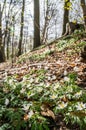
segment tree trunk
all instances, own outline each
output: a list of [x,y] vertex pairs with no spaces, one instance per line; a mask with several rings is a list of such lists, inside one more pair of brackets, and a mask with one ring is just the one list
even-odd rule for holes
[[48,21],[49,9],[49,1],[47,0],[46,5],[46,10],[45,14],[46,12],[45,18],[45,22],[43,32],[42,43],[45,44],[47,40],[48,31],[49,19]]
[[0,5],[0,62],[4,62],[5,60],[4,48],[4,44],[2,42],[2,17],[1,4]]
[[34,43],[33,47],[35,48],[39,46],[40,46],[40,14],[39,7],[40,9],[39,4],[39,0],[34,0]]
[[65,1],[64,6],[64,12],[63,25],[63,30],[62,34],[64,34],[66,31],[66,25],[69,21],[69,9],[67,7],[67,3],[71,1],[69,0],[67,1]]
[[23,33],[24,21],[24,16],[25,4],[25,0],[23,0],[22,5],[21,20],[21,24],[20,33],[19,43],[18,50],[18,55],[19,57],[22,53],[22,45],[23,37]]
[[81,0],[81,4],[83,12],[84,21],[85,27],[85,32],[86,30],[86,5],[85,0]]

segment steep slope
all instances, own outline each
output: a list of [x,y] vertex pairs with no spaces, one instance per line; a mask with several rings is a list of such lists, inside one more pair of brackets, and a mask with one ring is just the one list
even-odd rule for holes
[[0,78],[1,82],[0,86],[0,95],[1,99],[0,104],[1,109],[0,110],[1,115],[0,118],[0,125],[1,130],[6,129],[10,129],[14,128],[14,130],[28,129],[35,130],[62,130],[68,130],[66,129],[75,130],[84,129],[86,125],[86,69],[86,63],[81,62],[80,57],[80,52],[84,45],[86,45],[86,41],[84,39],[84,34],[79,34],[76,36],[77,35],[67,37],[57,40],[51,44],[50,44],[46,46],[42,46],[31,52],[25,54],[16,59],[16,62],[12,64],[8,62],[8,64],[6,63],[0,65]]

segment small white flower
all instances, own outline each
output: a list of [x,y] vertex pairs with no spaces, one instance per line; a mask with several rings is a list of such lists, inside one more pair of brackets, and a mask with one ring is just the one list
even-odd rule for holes
[[40,86],[37,90],[37,92],[42,92],[43,88],[40,88]]
[[9,84],[13,84],[13,79],[10,79],[9,82]]
[[48,77],[48,81],[50,81],[52,79],[49,75]]
[[56,76],[54,74],[52,77],[52,80],[56,80]]
[[30,83],[33,83],[34,81],[34,79],[32,77],[30,80]]
[[4,72],[5,75],[5,78],[7,78],[7,72],[5,70],[5,74]]
[[25,82],[27,78],[25,77],[23,77],[23,81],[21,82]]
[[74,96],[78,98],[82,95],[82,90],[76,93],[75,94]]
[[3,90],[4,93],[8,93],[10,91],[8,89],[4,87]]
[[7,97],[5,100],[5,105],[7,106],[9,103],[9,99]]
[[49,97],[52,99],[56,99],[57,97],[57,95],[54,95],[54,94]]
[[23,87],[20,91],[21,94],[25,92],[26,91]]
[[66,107],[68,103],[60,102],[62,103],[58,104],[58,108],[61,109],[65,108]]
[[47,83],[45,87],[46,87],[46,88],[50,86],[50,83]]
[[78,70],[80,69],[76,66],[72,69],[76,72],[80,71]]
[[30,88],[31,86],[32,85],[28,83],[28,86],[27,84],[26,88]]
[[12,89],[16,89],[16,85],[14,85],[13,84]]
[[68,73],[65,69],[64,74],[65,77]]
[[82,102],[78,102],[78,104],[76,106],[77,110],[82,110],[86,108],[86,102],[85,104]]
[[70,78],[66,77],[64,77],[64,81],[69,82],[70,80]]
[[35,113],[31,110],[28,114],[28,115],[30,119],[33,115]]
[[40,65],[38,65],[38,68],[41,69],[43,67]]
[[53,85],[53,89],[55,90],[62,87],[60,85],[59,83],[56,83],[54,87]]
[[30,104],[24,104],[22,109],[25,111],[28,111],[30,106]]
[[42,82],[38,85],[40,86],[44,86],[44,82]]
[[39,82],[39,78],[37,77],[35,80],[36,84],[37,83]]
[[50,68],[47,66],[45,66],[45,70],[48,70]]

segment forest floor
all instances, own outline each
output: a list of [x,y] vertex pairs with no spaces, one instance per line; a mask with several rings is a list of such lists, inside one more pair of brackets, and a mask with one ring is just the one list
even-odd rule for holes
[[[79,86],[80,87],[80,91],[85,91],[86,89],[86,63],[81,61],[80,52],[84,45],[86,45],[86,41],[85,37],[79,34],[76,38],[72,36],[72,37],[67,38],[58,40],[49,45],[45,46],[44,45],[40,47],[35,50],[22,55],[18,58],[16,58],[16,62],[12,64],[11,62],[1,63],[0,66],[0,87],[1,85],[4,89],[4,84],[3,82],[9,77],[10,77],[16,80],[17,83],[21,83],[26,85],[26,83],[28,80],[26,77],[29,76],[29,83],[30,85],[32,84],[35,86],[43,86],[44,83],[47,86],[52,86],[58,83],[64,86],[65,82],[69,82],[69,78],[67,77],[71,74],[73,76],[77,75],[77,77],[75,77],[75,84]],[[61,111],[57,114],[57,118],[54,112],[53,114],[53,107],[52,103],[49,102],[44,100],[43,104],[41,104],[44,109],[48,108],[44,114],[44,110],[41,110],[41,115],[45,117],[51,118],[57,123],[54,125],[58,125],[56,127],[54,126],[51,128],[49,129],[56,130],[78,130],[81,128],[75,123],[74,125],[70,125],[69,121],[67,126],[66,123],[65,125]],[[62,102],[66,103],[72,100],[69,99],[71,98],[66,97],[65,98],[66,94],[62,94],[65,96],[60,96],[58,104],[62,101]],[[37,100],[35,96],[34,99],[29,99],[29,101]],[[51,99],[53,100],[57,100],[58,96],[57,98],[53,97]],[[12,84],[11,81],[8,80],[9,84]],[[50,100],[50,95],[48,93],[47,98],[48,96]],[[86,103],[86,102],[81,100],[80,102]],[[47,90],[44,92],[47,93]],[[37,94],[38,98],[40,97]],[[50,113],[50,114],[48,113],[49,111]],[[76,94],[76,89],[75,92]],[[58,118],[60,119],[55,119]]]

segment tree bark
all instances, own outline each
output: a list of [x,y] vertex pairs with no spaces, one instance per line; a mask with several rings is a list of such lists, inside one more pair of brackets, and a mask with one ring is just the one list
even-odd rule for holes
[[22,53],[22,45],[23,37],[23,33],[24,21],[24,16],[25,4],[25,0],[23,0],[22,5],[21,20],[21,22],[20,35],[18,48],[18,55],[19,57]]
[[1,4],[0,5],[0,62],[4,62],[5,60],[4,47],[4,45],[2,41],[2,17]]
[[33,47],[35,48],[41,45],[40,40],[40,13],[39,0],[34,0],[34,43]]
[[64,6],[64,12],[63,25],[63,30],[62,34],[64,34],[66,31],[66,25],[69,21],[69,9],[67,9],[67,3],[71,1],[69,0],[67,1],[65,1]]
[[84,21],[85,27],[85,32],[86,30],[86,5],[85,0],[81,0],[81,4],[83,12]]

